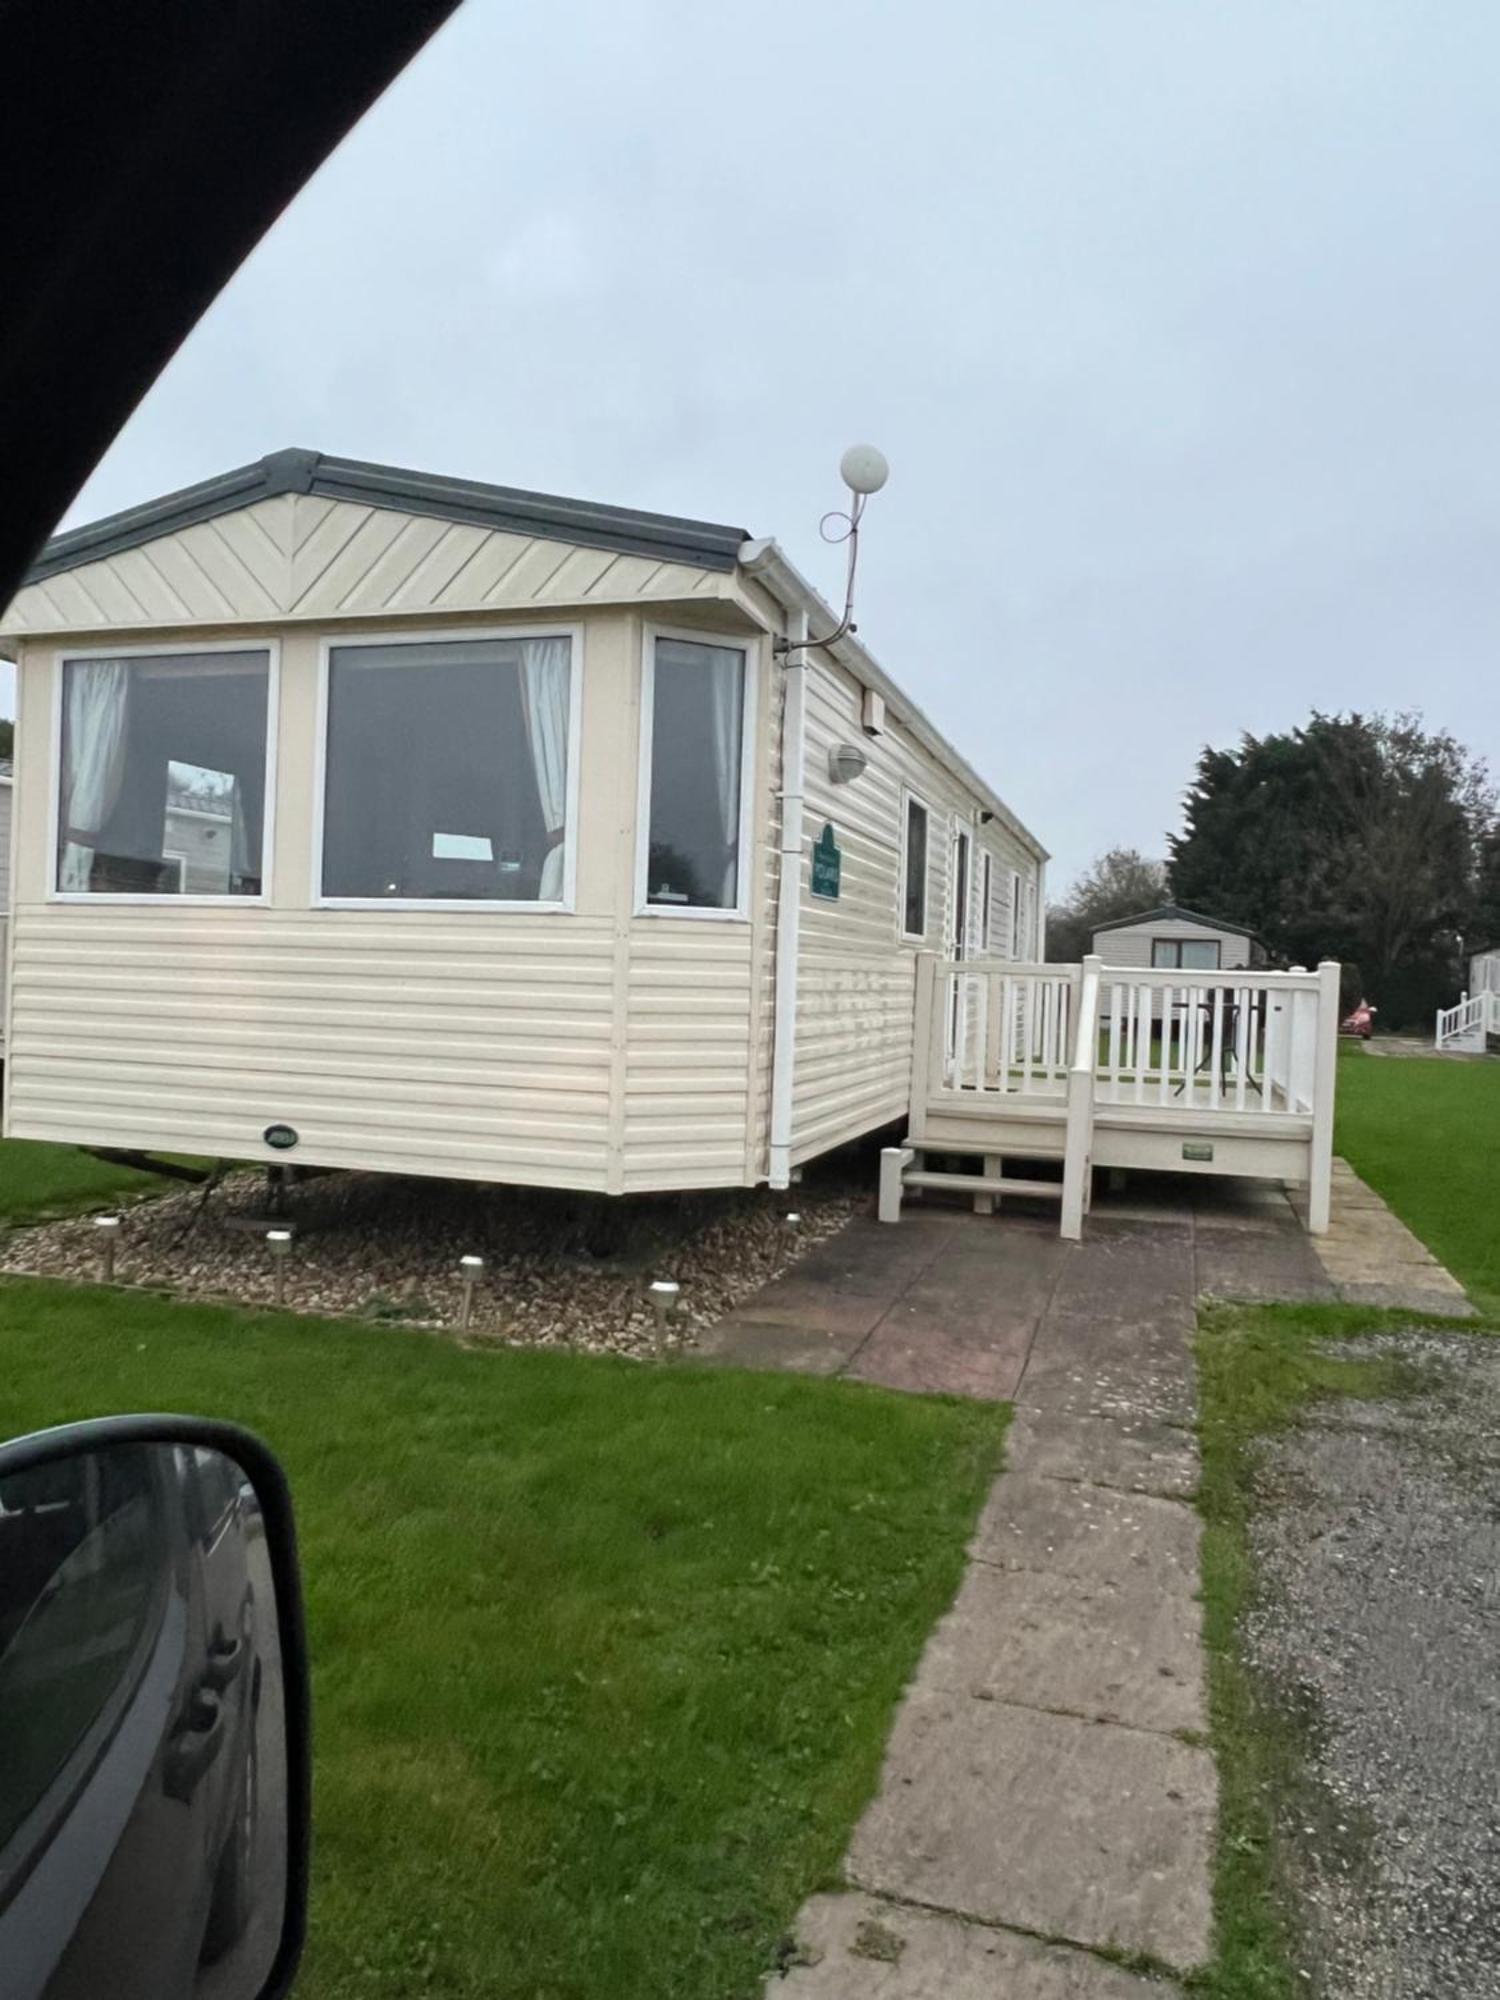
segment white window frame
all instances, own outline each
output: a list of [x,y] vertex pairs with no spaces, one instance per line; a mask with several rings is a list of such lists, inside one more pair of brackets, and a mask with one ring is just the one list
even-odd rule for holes
[[1025,962],[1020,948],[1022,919],[1022,876],[1020,870],[1010,869],[1010,961],[1014,963]]
[[[280,637],[269,636],[229,642],[150,644],[83,648],[59,647],[52,654],[51,770],[48,815],[49,856],[44,899],[46,903],[108,907],[117,906],[198,907],[265,907],[273,898],[278,765],[281,652]],[[148,892],[66,891],[58,887],[61,822],[63,697],[66,663],[89,660],[194,658],[249,653],[268,656],[265,775],[262,816],[261,891],[254,895],[202,892],[177,894]]]
[[[314,758],[310,906],[319,909],[565,914],[575,912],[584,670],[584,627],[579,623],[549,623],[541,625],[425,628],[414,630],[356,628],[319,634]],[[421,897],[359,897],[324,895],[323,881],[331,656],[335,650],[360,647],[389,647],[521,640],[564,637],[570,640],[570,671],[563,894],[559,900]]]
[[[1153,936],[1151,940],[1151,970],[1172,970],[1189,972],[1216,971],[1223,969],[1223,949],[1222,940],[1215,938],[1190,938]],[[1185,966],[1182,960],[1182,949],[1185,944],[1202,945],[1211,945],[1216,955],[1213,967]],[[1163,966],[1157,963],[1157,950],[1163,946],[1170,946],[1175,953],[1175,963]]]
[[995,867],[996,863],[993,850],[982,844],[979,849],[980,866],[979,871],[980,897],[977,928],[980,956],[989,956],[991,947],[991,911]]
[[[956,811],[951,815],[947,862],[947,930],[943,941],[946,955],[955,962],[966,961],[973,956],[973,914],[975,883],[976,826],[973,817]],[[959,938],[958,854],[960,840],[966,844],[965,876],[962,917],[962,939]]]
[[[760,641],[754,637],[652,622],[643,628],[640,687],[634,913],[638,917],[688,921],[749,922],[755,864],[753,841],[757,762],[756,720],[759,714]],[[651,765],[654,728],[655,647],[659,638],[742,652],[744,660],[736,904],[727,908],[649,903],[648,899]]]
[[[936,815],[929,801],[913,788],[902,786],[901,798],[900,846],[897,909],[898,931],[903,943],[924,944],[930,930],[931,896],[932,831]],[[915,933],[906,929],[906,894],[910,809],[913,804],[921,808],[926,818],[926,849],[922,896],[923,929]]]

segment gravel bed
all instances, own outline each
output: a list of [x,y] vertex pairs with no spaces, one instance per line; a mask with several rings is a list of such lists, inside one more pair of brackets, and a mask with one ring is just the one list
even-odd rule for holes
[[1340,1351],[1393,1354],[1424,1364],[1424,1391],[1388,1404],[1334,1403],[1266,1446],[1257,1471],[1263,1505],[1252,1537],[1261,1599],[1246,1634],[1251,1663],[1267,1677],[1280,1706],[1302,1724],[1310,1757],[1306,1792],[1288,1803],[1281,1834],[1300,1935],[1299,1986],[1328,2000],[1468,2000],[1500,1993],[1500,1341],[1413,1333],[1372,1339]]
[[[465,1339],[638,1355],[691,1347],[694,1335],[837,1231],[870,1201],[868,1179],[833,1177],[777,1195],[765,1190],[612,1198],[357,1174],[331,1175],[292,1187],[283,1219],[266,1216],[266,1183],[258,1173],[236,1173],[208,1193],[194,1187],[123,1208],[116,1260],[116,1281],[200,1299],[260,1306],[272,1303],[274,1281],[263,1229],[285,1225],[295,1232],[285,1278],[285,1305],[295,1311],[458,1331],[463,1291],[457,1260],[468,1253],[485,1258]],[[16,1229],[4,1242],[0,1271],[88,1282],[100,1278],[100,1238],[92,1216]],[[681,1286],[678,1309],[660,1342],[646,1287],[660,1277]]]

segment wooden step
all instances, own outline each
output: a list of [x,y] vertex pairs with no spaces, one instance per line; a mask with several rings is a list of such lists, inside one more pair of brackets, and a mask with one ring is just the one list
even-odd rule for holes
[[1063,1188],[1061,1181],[1044,1180],[927,1170],[907,1169],[902,1176],[903,1186],[931,1189],[950,1189],[979,1194],[1020,1195],[1049,1200],[1062,1200]]

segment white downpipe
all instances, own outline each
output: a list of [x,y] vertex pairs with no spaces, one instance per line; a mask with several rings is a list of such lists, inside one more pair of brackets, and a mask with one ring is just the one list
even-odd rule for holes
[[769,1185],[776,1190],[790,1186],[803,849],[805,782],[806,653],[802,648],[808,638],[809,620],[806,610],[789,610],[787,624],[793,647],[787,658],[781,746],[782,776],[769,1154]]

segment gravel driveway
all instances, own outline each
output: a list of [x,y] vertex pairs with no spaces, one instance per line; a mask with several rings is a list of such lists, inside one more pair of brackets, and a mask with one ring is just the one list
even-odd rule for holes
[[1286,1803],[1281,1832],[1302,1949],[1296,1961],[1301,1989],[1329,2000],[1471,2000],[1500,1993],[1500,1340],[1416,1333],[1339,1346],[1340,1354],[1396,1355],[1423,1364],[1426,1391],[1393,1403],[1338,1402],[1312,1411],[1302,1425],[1265,1446],[1258,1473],[1262,1507],[1252,1539],[1262,1597],[1247,1630],[1251,1663],[1267,1676],[1280,1705],[1304,1727],[1310,1744],[1306,1793]]

